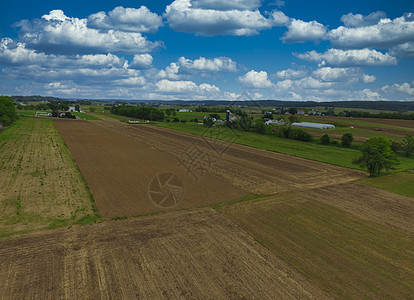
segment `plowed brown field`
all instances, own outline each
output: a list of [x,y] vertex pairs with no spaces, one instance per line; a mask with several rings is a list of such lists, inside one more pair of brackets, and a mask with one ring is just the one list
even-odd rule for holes
[[325,294],[296,271],[288,267],[239,228],[211,209],[205,208],[194,211],[179,211],[161,215],[141,218],[133,220],[111,221],[90,226],[59,230],[2,242],[0,249],[0,299],[178,299],[270,299],[281,298],[285,299],[326,298]]
[[[178,132],[147,125],[130,125],[108,120],[91,122],[84,121],[58,120],[54,123],[65,141],[88,184],[101,214],[105,217],[132,216],[167,209],[153,200],[151,181],[160,174],[175,174],[182,182],[184,194],[172,209],[176,209],[203,206],[211,203],[239,199],[252,193],[259,194],[272,194],[295,189],[317,187],[335,183],[347,182],[364,176],[361,172],[280,154]],[[166,193],[165,189],[159,193]]]
[[412,299],[414,295],[414,263],[413,256],[414,242],[413,219],[414,203],[413,199],[356,184],[343,184],[339,185],[286,193],[257,200],[225,206],[220,212],[238,224],[275,255],[299,271],[310,281],[335,298],[360,299],[364,298],[405,299]]

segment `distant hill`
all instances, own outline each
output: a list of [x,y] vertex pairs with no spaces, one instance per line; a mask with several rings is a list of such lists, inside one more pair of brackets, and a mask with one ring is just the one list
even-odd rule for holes
[[320,102],[308,101],[293,101],[271,100],[237,100],[233,101],[225,100],[208,100],[204,101],[200,100],[174,100],[170,101],[158,100],[128,100],[106,99],[105,100],[91,99],[86,100],[66,99],[54,97],[32,96],[12,96],[13,100],[22,102],[33,101],[62,102],[90,102],[94,101],[105,102],[145,103],[152,104],[152,105],[157,103],[187,106],[195,106],[199,105],[212,106],[222,105],[227,106],[274,107],[315,107],[319,106],[328,107],[342,107],[359,109],[391,110],[396,111],[414,111],[414,101],[333,101]]

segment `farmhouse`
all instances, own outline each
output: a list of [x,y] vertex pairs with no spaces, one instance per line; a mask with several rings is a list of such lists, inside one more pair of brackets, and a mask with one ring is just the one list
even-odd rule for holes
[[315,129],[334,129],[335,127],[335,126],[331,124],[315,123],[305,122],[302,122],[298,123],[292,123],[291,126],[300,127],[310,128]]

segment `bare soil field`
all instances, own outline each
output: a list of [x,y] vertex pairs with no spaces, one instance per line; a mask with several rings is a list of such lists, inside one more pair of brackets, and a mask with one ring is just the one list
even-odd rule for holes
[[22,118],[11,128],[1,133],[0,140],[0,238],[17,233],[26,232],[39,229],[66,226],[81,222],[87,222],[95,217],[89,191],[82,177],[59,134],[56,130],[51,120],[30,118]]
[[394,229],[414,236],[414,199],[372,187],[367,186],[354,183],[345,183],[343,184],[333,185],[320,188],[311,189],[295,192],[302,198],[308,200],[317,200],[321,202],[351,213],[359,217],[381,224],[386,225]]
[[[341,185],[337,187],[321,188],[299,192],[289,192],[266,198],[225,206],[219,212],[238,224],[276,256],[297,270],[313,283],[334,298],[360,299],[364,298],[381,299],[412,299],[414,295],[414,262],[413,258],[414,240],[412,228],[413,202],[403,196],[389,195],[378,199],[383,193],[369,189],[364,192],[365,187]],[[408,217],[411,213],[411,223]],[[351,192],[356,188],[358,192]]]
[[[89,186],[101,214],[106,217],[133,216],[163,210],[204,206],[212,203],[239,199],[251,194],[272,194],[302,188],[318,187],[340,182],[347,182],[363,177],[365,173],[339,167],[248,147],[214,139],[206,138],[149,125],[130,125],[115,121],[97,121],[89,122],[65,120],[56,120],[55,124],[69,148]],[[174,199],[153,199],[168,193],[167,188],[162,185],[170,179],[176,181],[172,187],[179,196]],[[172,175],[162,178],[156,176],[166,173]],[[163,205],[167,202],[174,205]]]
[[111,298],[138,299],[304,299],[314,298],[323,299],[328,296],[308,281],[303,275],[291,268],[255,241],[238,227],[219,214],[208,208],[189,211],[178,211],[160,215],[119,221],[110,221],[90,226],[61,229],[3,241],[0,248],[0,299],[107,299]]

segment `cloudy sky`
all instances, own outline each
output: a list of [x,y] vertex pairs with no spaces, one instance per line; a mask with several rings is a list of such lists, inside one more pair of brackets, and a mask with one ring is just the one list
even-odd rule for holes
[[144,99],[157,100],[180,99],[235,99],[247,94],[256,99],[307,100],[414,100],[414,1],[388,0],[366,1],[228,0],[123,1],[99,0],[25,1],[15,0],[0,2],[0,94],[13,95],[39,95],[72,98],[111,99]]

